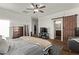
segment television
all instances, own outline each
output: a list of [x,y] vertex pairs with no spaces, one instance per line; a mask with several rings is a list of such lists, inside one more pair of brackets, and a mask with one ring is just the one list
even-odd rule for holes
[[47,32],[47,28],[41,27],[40,30],[41,34],[43,32]]

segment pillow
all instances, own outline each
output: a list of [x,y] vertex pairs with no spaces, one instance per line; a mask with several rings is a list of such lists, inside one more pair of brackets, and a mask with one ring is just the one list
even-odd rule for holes
[[0,39],[0,53],[4,54],[8,52],[9,46],[8,42],[6,40],[2,39],[1,41]]
[[63,47],[62,46],[52,45],[49,49],[48,53],[50,54],[48,55],[61,55],[62,53],[62,49]]
[[15,49],[16,49],[23,45],[27,44],[25,41],[19,38],[15,39],[12,39],[8,40],[7,39],[9,47],[8,52],[9,53]]
[[0,40],[2,40],[2,35],[0,35]]
[[7,41],[9,46],[8,51],[5,55],[10,55],[12,52],[12,50],[13,52],[15,48],[16,50],[15,46],[15,42],[18,40],[14,39],[10,39],[8,40]]

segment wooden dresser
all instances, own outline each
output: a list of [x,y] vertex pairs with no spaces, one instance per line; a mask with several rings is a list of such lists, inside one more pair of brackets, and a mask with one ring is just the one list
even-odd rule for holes
[[23,36],[23,27],[21,26],[17,26],[13,27],[13,38],[18,38],[22,36]]

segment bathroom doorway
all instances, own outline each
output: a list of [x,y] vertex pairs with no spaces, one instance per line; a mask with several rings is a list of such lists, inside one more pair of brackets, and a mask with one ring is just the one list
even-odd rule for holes
[[54,20],[54,35],[55,37],[54,38],[58,40],[61,40],[62,42],[63,38],[63,21],[62,20],[64,19],[58,19]]

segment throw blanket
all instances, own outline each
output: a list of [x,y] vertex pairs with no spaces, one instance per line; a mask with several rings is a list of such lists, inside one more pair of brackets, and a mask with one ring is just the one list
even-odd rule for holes
[[19,37],[29,43],[31,43],[39,45],[43,48],[46,48],[52,45],[49,41],[39,38],[27,36],[22,36],[24,37]]

